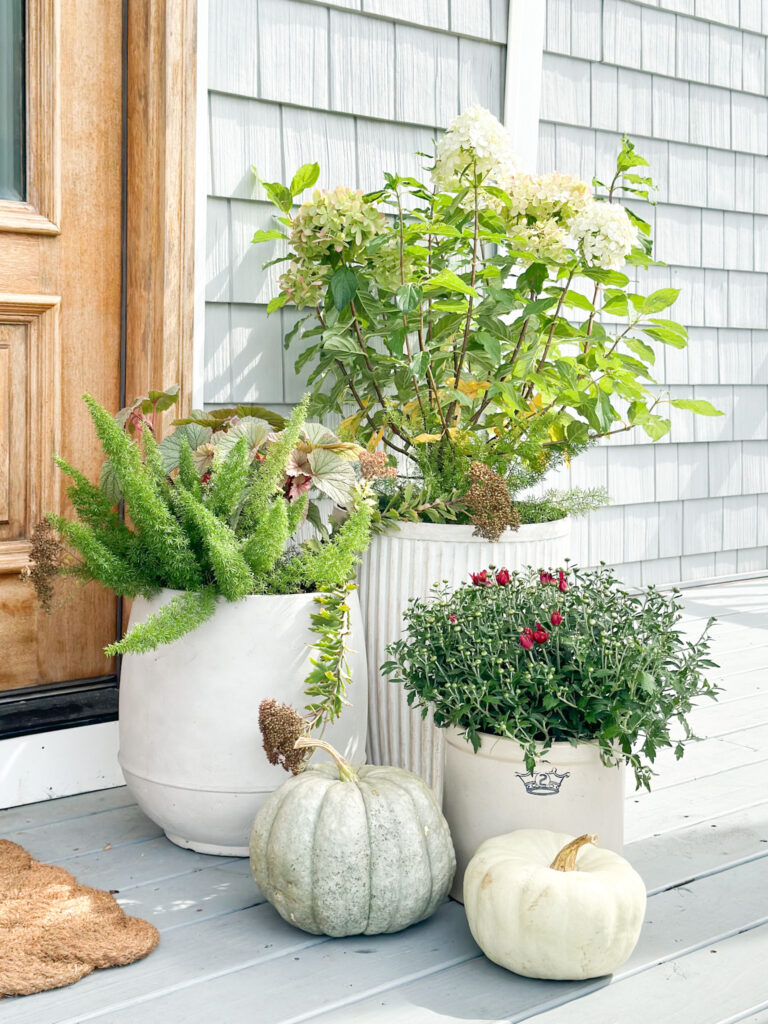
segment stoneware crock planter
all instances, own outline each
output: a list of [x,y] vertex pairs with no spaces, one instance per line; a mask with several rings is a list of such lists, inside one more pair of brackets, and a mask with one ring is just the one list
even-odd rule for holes
[[575,747],[565,742],[554,744],[532,773],[527,771],[519,744],[507,738],[484,734],[477,754],[458,729],[448,728],[443,731],[446,735],[444,814],[451,830],[457,858],[457,869],[451,895],[461,902],[464,871],[480,844],[491,837],[522,829],[543,829],[574,835],[597,833],[600,847],[621,853],[623,848],[624,766],[607,766],[602,763],[597,743],[584,743]]
[[[314,634],[310,632],[310,615],[315,607],[312,594],[280,596],[252,595],[232,604],[222,598],[213,617],[181,640],[140,656],[125,656],[122,669],[119,706],[120,762],[128,786],[143,811],[178,845],[201,852],[231,856],[247,856],[250,833],[255,814],[269,794],[289,778],[281,767],[270,765],[263,750],[257,715],[261,701],[269,696],[302,710],[308,701],[303,693]],[[324,735],[352,764],[364,762],[367,709],[366,668],[359,602],[355,593],[350,597],[352,630],[349,661],[353,681],[346,694],[350,704]],[[142,621],[175,593],[166,590],[151,600],[135,599],[129,624]]]
[[369,697],[368,757],[371,762],[407,768],[425,778],[440,799],[442,794],[444,737],[428,717],[423,720],[420,710],[409,709],[402,689],[380,674],[379,667],[387,658],[386,645],[399,638],[403,628],[403,614],[410,598],[426,598],[433,584],[446,579],[452,588],[469,579],[469,572],[492,564],[512,570],[529,566],[548,568],[561,567],[570,555],[570,519],[524,526],[516,532],[509,530],[494,544],[475,534],[472,525],[402,523],[399,528],[374,536],[358,573],[368,659]]

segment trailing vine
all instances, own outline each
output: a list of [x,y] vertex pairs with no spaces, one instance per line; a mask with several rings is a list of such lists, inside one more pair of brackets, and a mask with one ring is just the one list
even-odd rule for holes
[[321,737],[326,726],[337,718],[346,704],[345,691],[351,679],[347,656],[349,652],[347,641],[351,631],[349,597],[356,589],[356,585],[349,581],[344,586],[326,589],[316,594],[314,600],[319,609],[311,615],[311,628],[317,639],[313,647],[315,654],[310,660],[313,667],[306,680],[305,695],[317,698],[305,707],[309,731],[321,727]]
[[356,589],[356,584],[348,582],[342,586],[327,588],[317,593],[314,598],[318,608],[311,616],[311,629],[316,638],[310,660],[312,668],[306,679],[305,694],[310,700],[303,715],[293,706],[271,699],[263,700],[259,710],[259,726],[262,734],[264,748],[270,763],[280,765],[287,771],[297,774],[304,769],[313,752],[312,748],[296,749],[296,741],[317,729],[321,738],[327,725],[335,720],[348,702],[345,698],[346,689],[351,680],[348,659],[350,651],[347,642],[351,632],[349,597]]

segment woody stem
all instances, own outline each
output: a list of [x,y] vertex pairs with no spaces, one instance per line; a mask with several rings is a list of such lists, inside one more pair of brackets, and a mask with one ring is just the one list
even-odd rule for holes
[[294,749],[315,748],[320,748],[327,752],[334,760],[338,768],[340,781],[349,782],[357,780],[357,773],[350,763],[329,743],[325,741],[302,736],[297,739],[294,745]]

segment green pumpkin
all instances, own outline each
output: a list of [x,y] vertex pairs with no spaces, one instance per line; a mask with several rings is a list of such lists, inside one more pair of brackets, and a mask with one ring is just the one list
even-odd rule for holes
[[262,893],[286,921],[310,933],[335,937],[397,932],[432,915],[448,894],[455,870],[455,857],[448,827],[431,789],[419,776],[400,768],[366,765],[354,770],[331,746],[321,741],[300,739],[296,746],[321,746],[333,756],[335,763],[313,766],[283,784],[268,799],[255,818],[250,845],[251,872]]

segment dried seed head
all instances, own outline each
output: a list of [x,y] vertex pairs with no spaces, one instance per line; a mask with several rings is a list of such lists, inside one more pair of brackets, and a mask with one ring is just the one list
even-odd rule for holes
[[485,464],[475,461],[470,465],[469,476],[471,484],[465,498],[476,534],[492,541],[497,540],[507,527],[518,528],[520,524],[519,514],[513,506],[506,481],[497,473]]
[[54,590],[54,581],[61,569],[63,559],[64,549],[55,530],[46,519],[42,519],[35,526],[31,538],[30,565],[22,571],[22,579],[31,583],[35,590],[39,603],[46,612],[51,612]]
[[259,714],[259,727],[262,734],[264,749],[271,764],[280,766],[295,775],[303,772],[312,750],[295,750],[294,746],[297,739],[301,736],[307,735],[309,731],[307,721],[291,706],[272,699],[266,699],[260,703]]
[[362,477],[367,480],[396,477],[397,473],[396,469],[388,464],[386,453],[381,451],[373,452],[362,451],[359,457],[359,463]]

